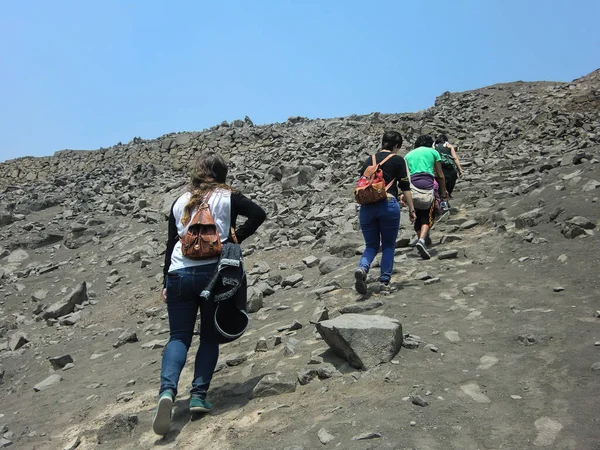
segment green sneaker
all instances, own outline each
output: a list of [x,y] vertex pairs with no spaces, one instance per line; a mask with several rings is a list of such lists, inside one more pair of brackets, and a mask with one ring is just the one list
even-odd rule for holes
[[160,396],[153,418],[152,427],[153,425],[153,430],[156,434],[164,436],[169,432],[171,423],[171,418],[172,406],[174,401],[173,394],[169,391],[164,391]]
[[211,411],[213,408],[212,404],[206,400],[198,397],[190,397],[190,412],[195,413],[202,413]]

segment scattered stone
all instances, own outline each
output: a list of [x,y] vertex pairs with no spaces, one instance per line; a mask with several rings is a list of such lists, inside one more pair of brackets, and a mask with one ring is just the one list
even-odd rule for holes
[[454,250],[449,250],[441,252],[438,255],[438,260],[454,259],[458,257],[458,250],[452,249]]
[[125,391],[127,392],[123,392],[117,395],[117,402],[128,402],[133,399],[134,391]]
[[478,403],[491,403],[490,399],[484,394],[483,395],[481,388],[474,382],[472,382],[461,386],[461,390],[475,401]]
[[48,377],[41,382],[37,384],[33,388],[35,392],[38,392],[43,391],[61,382],[63,377],[57,374],[53,374]]
[[248,288],[247,295],[247,313],[253,313],[258,312],[263,306],[263,300],[264,296],[262,291],[253,286]]
[[441,280],[439,277],[435,277],[424,281],[424,285],[428,285],[435,284],[441,282]]
[[425,407],[429,406],[429,402],[421,397],[420,395],[415,395],[410,397],[411,401],[414,405]]
[[320,442],[324,445],[325,445],[331,442],[335,439],[335,436],[328,432],[325,428],[322,428],[318,430],[317,436]]
[[375,316],[356,314],[345,314],[333,319],[316,323],[317,330],[334,352],[345,359],[353,366],[360,369],[367,369],[381,363],[389,362],[397,353],[400,349],[403,337],[401,325],[395,320],[384,316]]
[[304,369],[300,369],[297,373],[298,381],[301,385],[305,385],[309,383],[316,377],[318,376],[318,372],[316,368],[302,368]]
[[124,438],[131,438],[135,429],[139,423],[139,417],[135,414],[119,414],[113,417],[98,430],[97,435],[98,443],[100,444],[111,441]]
[[295,392],[298,378],[287,375],[275,374],[273,375],[265,375],[258,383],[253,390],[251,396],[253,398],[265,397]]
[[248,357],[246,355],[242,354],[237,354],[239,355],[234,355],[229,357],[224,361],[228,366],[232,367],[240,365],[247,361]]
[[291,275],[285,278],[281,283],[282,287],[284,287],[288,286],[293,287],[303,280],[303,275],[299,273],[296,274],[292,275]]
[[466,286],[462,288],[462,293],[465,295],[474,295],[476,291],[475,287],[473,286]]
[[339,314],[359,314],[381,307],[384,303],[378,300],[376,301],[368,302],[364,302],[357,304],[348,305],[343,307],[339,309]]
[[299,322],[300,321],[294,320],[292,324],[290,325],[288,329],[289,331],[293,331],[298,330],[303,328],[303,325]]
[[428,280],[433,278],[434,277],[427,272],[423,271],[424,272],[419,272],[415,275],[415,279],[422,281]]
[[445,337],[451,342],[456,343],[461,341],[461,339],[459,336],[457,331],[450,330],[452,331],[446,331],[444,334]]
[[138,342],[138,339],[136,331],[126,330],[118,337],[118,341],[114,344],[113,345],[114,348],[118,348],[126,344],[127,343],[131,343]]
[[320,302],[318,306],[316,308],[314,312],[310,321],[310,323],[314,324],[329,319],[329,311],[326,305],[322,302]]
[[480,224],[475,220],[467,220],[467,221],[462,223],[459,227],[461,230],[465,230],[470,229]]
[[5,448],[7,448],[13,444],[14,443],[10,440],[5,438],[6,437],[1,437],[0,440],[0,449]]
[[10,336],[8,343],[8,346],[11,351],[15,351],[19,349],[29,342],[31,342],[30,341],[27,335],[23,332],[16,332]]
[[595,362],[597,363],[592,364],[591,369],[592,371],[596,372],[600,372],[600,362]]
[[377,432],[367,432],[353,437],[352,438],[353,441],[361,440],[365,440],[379,438],[381,437],[381,434]]
[[42,316],[44,319],[57,318],[73,312],[76,305],[79,305],[88,300],[87,289],[86,283],[84,281],[68,295],[61,300],[53,304],[45,310]]
[[46,297],[49,291],[41,289],[32,294],[31,298],[33,302],[42,302]]
[[260,337],[255,347],[255,352],[267,352],[268,350],[268,346],[267,339],[264,337]]
[[160,340],[154,340],[147,343],[141,344],[141,348],[145,349],[149,349],[153,350],[157,349],[164,348],[168,342],[168,339],[164,339]]
[[303,259],[302,261],[308,268],[312,268],[318,265],[320,261],[319,258],[316,257],[311,255]]
[[553,288],[554,292],[561,292],[565,290],[565,288],[561,286],[558,286]]
[[325,275],[331,273],[339,267],[341,263],[341,259],[331,256],[326,256],[319,261],[318,269],[321,275]]
[[518,341],[526,345],[526,346],[533,345],[537,343],[537,339],[534,335],[530,334],[522,334],[517,337]]
[[72,363],[74,362],[73,358],[68,354],[62,356],[54,357],[49,358],[49,361],[53,369],[56,370],[63,369],[67,364]]

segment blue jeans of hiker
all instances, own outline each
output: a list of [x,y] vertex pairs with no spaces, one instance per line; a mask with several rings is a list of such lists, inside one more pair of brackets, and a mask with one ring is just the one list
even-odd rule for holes
[[395,245],[398,234],[400,221],[400,207],[396,198],[392,198],[387,200],[361,206],[359,215],[360,225],[364,238],[366,246],[359,263],[358,267],[368,271],[381,245],[382,250],[381,267],[379,282],[389,283],[393,269]]
[[214,323],[215,304],[210,300],[201,299],[199,295],[206,286],[212,277],[216,268],[216,264],[208,264],[181,269],[168,273],[166,285],[167,293],[167,306],[170,330],[170,337],[162,358],[161,378],[159,394],[163,393],[167,389],[172,391],[175,397],[180,376],[186,361],[188,351],[192,341],[198,310],[200,309],[201,328],[200,333],[200,342],[195,359],[191,396],[205,398],[217,363],[219,350]]

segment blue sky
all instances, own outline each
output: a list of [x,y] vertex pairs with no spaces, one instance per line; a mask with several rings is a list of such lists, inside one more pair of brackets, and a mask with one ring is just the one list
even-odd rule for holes
[[0,161],[22,156],[45,156],[62,149],[93,149],[130,141],[134,137],[153,138],[172,131],[196,131],[247,115],[257,124],[283,121],[294,115],[325,118],[374,112],[410,112],[430,107],[441,92],[468,90],[500,82],[546,80],[569,81],[600,68],[599,0],[442,1],[266,0],[193,1],[125,0],[25,0],[1,3],[0,12]]

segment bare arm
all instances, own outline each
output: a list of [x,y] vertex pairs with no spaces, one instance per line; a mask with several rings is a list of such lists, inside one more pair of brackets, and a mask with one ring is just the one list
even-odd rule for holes
[[457,154],[453,145],[448,143],[447,145],[450,149],[451,151],[451,155],[454,160],[456,164],[459,176],[461,176],[462,178],[463,171],[462,167],[461,167],[459,159]]
[[440,161],[436,161],[434,166],[436,177],[440,186],[440,195],[442,199],[446,199],[448,197],[446,189],[445,177],[444,176]]
[[414,222],[416,218],[416,214],[414,206],[412,197],[412,193],[409,189],[405,191],[401,191],[403,192],[402,198],[402,202],[407,204],[409,209],[410,221]]

